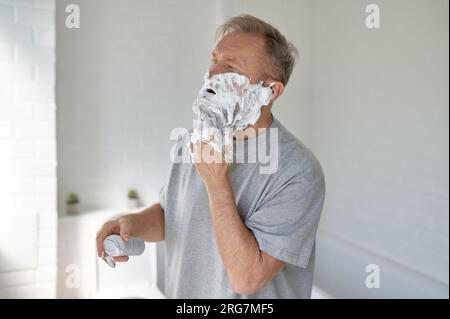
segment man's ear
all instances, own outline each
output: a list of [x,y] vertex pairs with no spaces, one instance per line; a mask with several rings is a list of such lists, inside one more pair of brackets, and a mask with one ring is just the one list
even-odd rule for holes
[[274,101],[284,93],[284,89],[285,87],[283,83],[279,81],[271,81],[269,86],[271,87],[273,97],[272,98],[272,102]]

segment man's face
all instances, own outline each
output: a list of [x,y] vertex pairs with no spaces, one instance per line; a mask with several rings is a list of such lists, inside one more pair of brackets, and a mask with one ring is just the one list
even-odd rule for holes
[[251,84],[255,84],[262,80],[269,80],[265,78],[265,74],[272,74],[271,70],[272,64],[266,51],[264,38],[260,35],[237,32],[232,32],[223,38],[216,46],[212,53],[212,63],[209,69],[209,76],[211,77],[216,74],[231,72],[238,73],[244,75],[250,79]]

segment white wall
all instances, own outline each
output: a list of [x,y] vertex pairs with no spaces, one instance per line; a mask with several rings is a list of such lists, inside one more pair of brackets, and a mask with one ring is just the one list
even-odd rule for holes
[[[338,297],[448,297],[449,206],[448,200],[448,114],[448,0],[376,1],[381,7],[381,29],[371,30],[365,28],[365,6],[371,2],[354,0],[332,1],[318,1],[316,23],[314,102],[312,122],[312,146],[324,168],[328,191],[320,231],[317,261],[316,282],[323,290]],[[381,274],[381,289],[367,289],[365,285],[365,266],[372,263],[380,265]]]
[[54,100],[54,0],[49,0],[0,0],[0,217],[1,221],[0,244],[0,298],[51,298],[56,296],[56,156]]

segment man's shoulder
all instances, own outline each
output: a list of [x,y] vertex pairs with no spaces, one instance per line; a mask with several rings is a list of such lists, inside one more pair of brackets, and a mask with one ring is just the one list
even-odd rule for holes
[[288,170],[292,174],[300,175],[307,174],[323,174],[321,164],[313,152],[281,123],[278,120],[274,119],[275,122],[273,127],[278,129],[278,142],[280,161],[280,170]]

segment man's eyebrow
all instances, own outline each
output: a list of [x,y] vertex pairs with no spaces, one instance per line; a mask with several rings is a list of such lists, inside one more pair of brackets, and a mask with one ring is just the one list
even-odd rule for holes
[[[239,60],[234,57],[230,57],[226,55],[221,54],[223,55],[220,56],[224,59],[222,60],[231,61],[237,61]],[[211,54],[212,57],[217,58],[218,55],[221,55],[215,52],[217,51],[212,51]]]
[[[243,64],[241,59],[233,57],[223,56],[222,55],[223,60],[228,61],[226,62],[231,62],[235,63],[238,67],[241,67]],[[217,55],[218,55],[215,50],[211,52],[212,58],[217,59]]]
[[239,67],[243,65],[242,60],[238,58],[233,58],[229,57],[231,58],[225,58],[226,61],[231,62],[235,64]]

